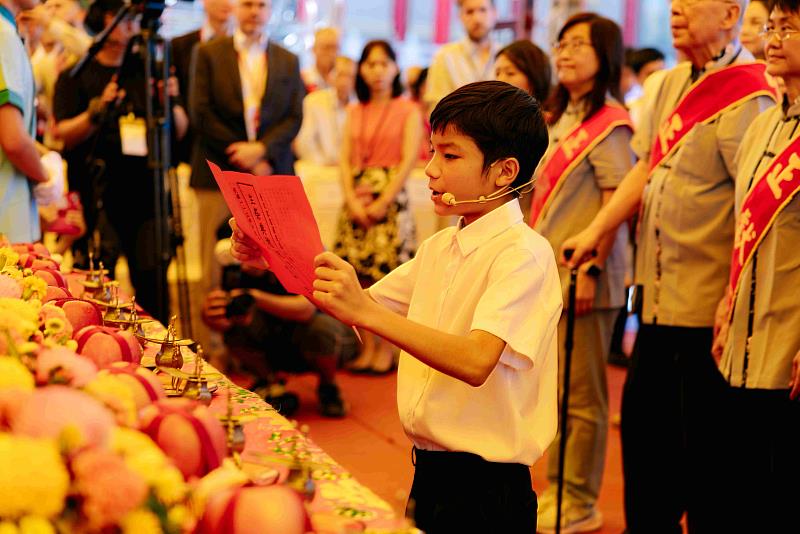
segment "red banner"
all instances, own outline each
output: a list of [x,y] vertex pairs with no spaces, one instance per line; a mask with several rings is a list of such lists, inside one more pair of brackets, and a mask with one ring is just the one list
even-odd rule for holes
[[585,157],[617,127],[633,128],[628,112],[623,107],[612,105],[606,105],[586,121],[578,124],[564,137],[545,163],[536,181],[531,207],[530,226],[534,227],[546,209],[565,179]]
[[436,0],[434,20],[434,43],[439,44],[443,44],[449,41],[450,18],[452,6],[452,2],[449,0]]
[[[800,137],[796,137],[775,159],[766,171],[746,195],[738,216],[731,264],[730,285],[732,298],[730,302],[735,303],[741,280],[741,273],[750,261],[761,242],[784,207],[788,205],[800,191]],[[731,314],[733,310],[733,303],[730,308]]]
[[731,66],[703,75],[689,90],[659,129],[651,151],[650,168],[651,172],[677,149],[690,131],[698,124],[710,122],[732,107],[742,102],[765,94],[776,100],[777,91],[765,75],[766,64],[758,62]]
[[394,11],[393,15],[394,27],[394,32],[396,39],[403,41],[406,35],[407,27],[408,0],[394,0]]

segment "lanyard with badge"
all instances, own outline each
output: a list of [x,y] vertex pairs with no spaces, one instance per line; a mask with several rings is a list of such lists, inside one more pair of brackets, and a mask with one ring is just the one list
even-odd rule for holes
[[147,156],[148,152],[147,143],[147,128],[145,119],[140,117],[136,117],[133,111],[119,117],[119,129],[122,154],[128,156]]
[[[238,58],[240,77],[243,88],[243,103],[245,115],[249,115],[252,127],[246,123],[246,129],[253,131],[248,131],[248,140],[253,141],[257,135],[260,124],[260,107],[266,87],[267,71],[266,67],[267,63],[266,51],[259,50],[256,55],[246,48],[238,51]],[[261,76],[256,61],[263,59],[264,63],[263,76]]]

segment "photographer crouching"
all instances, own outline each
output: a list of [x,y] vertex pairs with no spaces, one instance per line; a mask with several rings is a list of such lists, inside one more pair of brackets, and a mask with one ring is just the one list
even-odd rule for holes
[[358,350],[358,343],[352,330],[337,320],[321,312],[303,296],[288,293],[272,273],[237,264],[230,254],[229,239],[223,239],[217,243],[216,256],[223,266],[222,289],[211,291],[206,297],[201,318],[208,327],[221,333],[230,361],[255,376],[256,381],[251,389],[259,394],[283,415],[289,416],[299,407],[298,395],[286,391],[275,375],[279,372],[297,373],[314,371],[319,377],[318,393],[319,411],[324,417],[344,417],[347,411],[335,378],[338,366],[355,357]]

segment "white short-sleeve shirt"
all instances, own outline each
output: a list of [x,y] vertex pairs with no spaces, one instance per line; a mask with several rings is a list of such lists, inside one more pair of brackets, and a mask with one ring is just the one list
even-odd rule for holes
[[507,342],[497,365],[483,385],[475,387],[437,371],[405,352],[401,353],[397,389],[399,415],[406,432],[417,448],[475,453],[490,461],[532,465],[543,453],[555,436],[557,420],[557,326],[562,307],[561,288],[553,251],[548,242],[524,223],[519,203],[516,198],[469,224],[444,229],[425,241],[414,258],[385,277],[368,290],[373,299],[411,320],[450,334],[464,336],[473,330],[484,330]]

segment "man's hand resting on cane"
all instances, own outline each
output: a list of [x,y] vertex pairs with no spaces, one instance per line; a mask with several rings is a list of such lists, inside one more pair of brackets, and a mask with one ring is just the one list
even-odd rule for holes
[[564,265],[571,269],[575,268],[596,256],[598,247],[604,235],[591,224],[577,234],[567,239],[563,244],[561,248],[559,261]]

